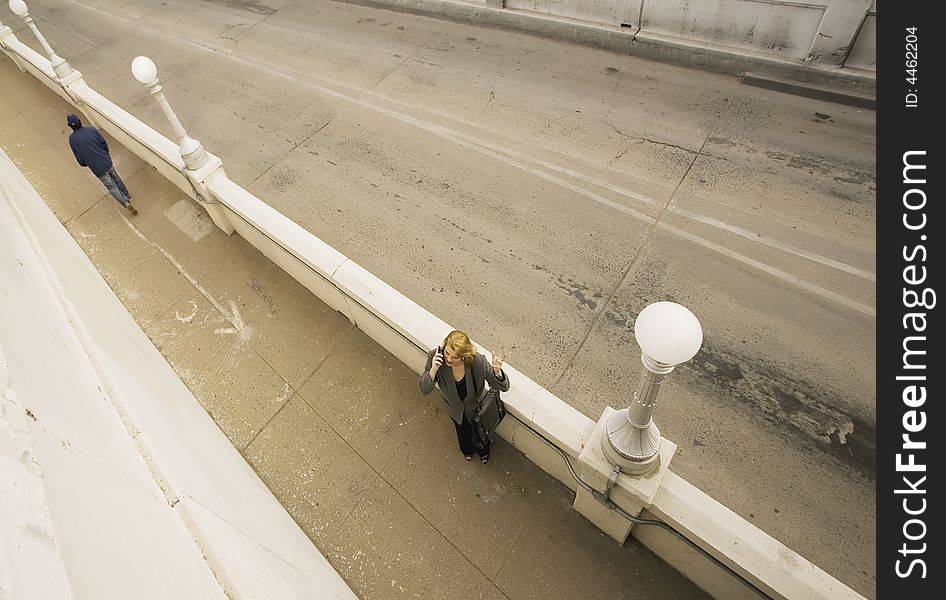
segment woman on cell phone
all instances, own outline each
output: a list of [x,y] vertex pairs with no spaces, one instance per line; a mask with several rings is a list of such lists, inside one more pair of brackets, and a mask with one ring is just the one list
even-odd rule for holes
[[489,460],[489,442],[483,448],[477,448],[475,434],[472,424],[475,409],[487,392],[486,382],[492,390],[509,391],[510,383],[502,369],[502,365],[506,358],[506,353],[493,354],[491,364],[483,354],[476,353],[468,336],[463,332],[456,330],[448,334],[442,345],[429,351],[424,371],[420,378],[420,389],[423,394],[429,394],[436,384],[439,388],[447,413],[454,422],[460,449],[468,462],[476,452],[484,464]]

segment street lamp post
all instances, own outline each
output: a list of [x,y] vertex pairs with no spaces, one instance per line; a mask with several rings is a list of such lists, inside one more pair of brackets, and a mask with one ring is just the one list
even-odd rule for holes
[[652,419],[660,384],[677,365],[691,359],[702,345],[702,329],[696,316],[682,305],[665,301],[651,304],[644,308],[635,320],[635,337],[642,350],[643,370],[641,380],[629,407],[613,413],[607,420],[606,429],[601,441],[602,450],[612,464],[620,465],[623,472],[633,475],[643,475],[658,464],[661,438],[659,430]]
[[21,17],[30,28],[41,45],[48,55],[51,65],[56,75],[59,79],[63,79],[75,72],[66,60],[58,56],[42,35],[34,23],[32,17],[29,15],[28,8],[24,0],[9,0],[9,6],[12,12]]
[[157,76],[157,69],[154,63],[149,57],[139,56],[132,60],[132,71],[134,76],[138,81],[146,86],[161,106],[175,133],[179,140],[180,153],[187,169],[192,171],[202,168],[208,161],[208,156],[200,143],[189,136],[172,109],[165,96]]
[[207,153],[199,142],[189,136],[171,107],[164,94],[157,75],[157,69],[151,58],[139,56],[132,60],[132,73],[139,82],[146,86],[161,106],[178,140],[179,152],[185,167],[184,174],[193,186],[194,197],[206,210],[215,224],[229,235],[235,231],[227,211],[210,190],[209,182],[227,178],[220,157]]

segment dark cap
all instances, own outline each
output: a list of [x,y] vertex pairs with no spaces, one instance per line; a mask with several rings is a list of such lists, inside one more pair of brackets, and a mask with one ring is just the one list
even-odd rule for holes
[[69,114],[67,117],[67,123],[70,127],[75,128],[82,126],[81,120],[74,114]]

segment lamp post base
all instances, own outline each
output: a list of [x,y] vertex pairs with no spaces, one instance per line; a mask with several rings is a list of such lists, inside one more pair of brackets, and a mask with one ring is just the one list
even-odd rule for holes
[[74,71],[74,70],[68,62],[54,53],[50,57],[50,62],[54,72],[60,80],[64,79],[71,75]]
[[622,472],[632,475],[642,475],[659,465],[661,439],[659,430],[652,420],[645,428],[636,427],[629,422],[627,415],[627,409],[621,409],[610,414],[606,421],[606,427],[601,438],[601,448],[604,454],[613,464],[621,466]]
[[[609,499],[631,515],[638,516],[641,510],[651,505],[669,468],[676,446],[672,441],[664,439],[660,443],[659,458],[654,458],[648,471],[642,475],[633,475],[622,466],[622,472],[613,487],[609,483],[615,464],[614,458],[609,455],[610,444],[607,440],[607,422],[617,411],[607,406],[586,441],[577,461],[576,469],[583,480],[598,492],[608,492]],[[578,487],[574,508],[619,543],[623,543],[631,529],[632,523],[616,512],[609,509],[584,488]]]
[[200,143],[185,134],[180,140],[180,154],[188,170],[195,171],[207,164],[208,160],[208,155]]

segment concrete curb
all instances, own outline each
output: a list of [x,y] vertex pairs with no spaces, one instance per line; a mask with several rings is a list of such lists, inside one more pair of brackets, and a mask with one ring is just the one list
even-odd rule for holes
[[876,101],[875,97],[853,92],[839,91],[813,85],[808,85],[801,83],[762,75],[754,73],[746,73],[742,78],[742,82],[747,85],[773,90],[790,94],[874,110],[876,109]]

